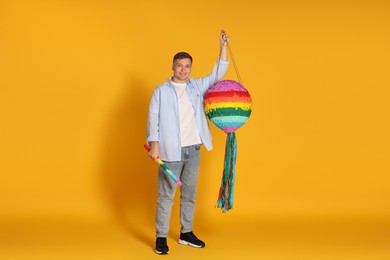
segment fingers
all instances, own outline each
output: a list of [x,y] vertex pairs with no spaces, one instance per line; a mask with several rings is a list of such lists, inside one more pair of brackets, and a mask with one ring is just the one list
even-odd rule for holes
[[159,157],[158,153],[157,155],[149,153],[149,156],[155,163]]
[[223,41],[225,44],[225,42],[228,43],[229,39],[229,38],[225,31],[223,30],[221,30],[221,35],[220,33],[221,41]]
[[223,40],[225,40],[227,36],[226,32],[223,30],[222,29],[220,35]]

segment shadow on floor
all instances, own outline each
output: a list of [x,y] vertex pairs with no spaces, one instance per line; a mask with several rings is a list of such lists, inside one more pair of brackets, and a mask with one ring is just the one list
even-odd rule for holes
[[107,203],[113,214],[117,222],[130,234],[146,244],[150,245],[154,245],[154,233],[150,233],[150,226],[154,226],[154,220],[156,204],[157,188],[157,165],[152,162],[143,146],[145,143],[146,137],[145,133],[149,103],[152,91],[146,85],[142,80],[132,77],[127,85],[126,90],[118,104],[113,110],[108,119],[105,128],[105,135],[103,140],[101,166],[100,171],[102,188],[107,200]]

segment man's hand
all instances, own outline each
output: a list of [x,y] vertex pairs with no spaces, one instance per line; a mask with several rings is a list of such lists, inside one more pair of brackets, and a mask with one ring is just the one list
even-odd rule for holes
[[222,50],[222,47],[226,47],[229,41],[229,37],[228,36],[224,30],[221,30],[220,37],[220,46]]
[[226,48],[230,40],[228,36],[224,30],[221,30],[220,37],[220,59],[226,61],[227,59],[227,52]]
[[156,161],[159,157],[160,155],[158,142],[150,142],[149,144],[150,148],[149,155],[152,160],[156,162]]

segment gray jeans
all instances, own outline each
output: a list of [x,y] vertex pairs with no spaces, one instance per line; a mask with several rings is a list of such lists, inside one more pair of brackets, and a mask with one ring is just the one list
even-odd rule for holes
[[[183,233],[192,231],[192,226],[194,218],[196,191],[200,158],[200,145],[191,145],[193,146],[181,147],[181,161],[175,162],[164,162],[178,178],[180,178],[182,185],[180,186],[180,212],[181,232]],[[161,167],[159,167],[158,178],[158,193],[156,219],[156,237],[167,237],[168,233],[172,208],[177,185],[176,184]]]

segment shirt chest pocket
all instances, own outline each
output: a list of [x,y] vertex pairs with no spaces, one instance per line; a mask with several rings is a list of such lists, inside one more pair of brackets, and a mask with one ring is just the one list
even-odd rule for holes
[[200,102],[202,102],[202,97],[199,92],[192,88],[188,88],[188,93],[187,93],[192,104],[193,104],[195,110],[195,107],[199,105]]

